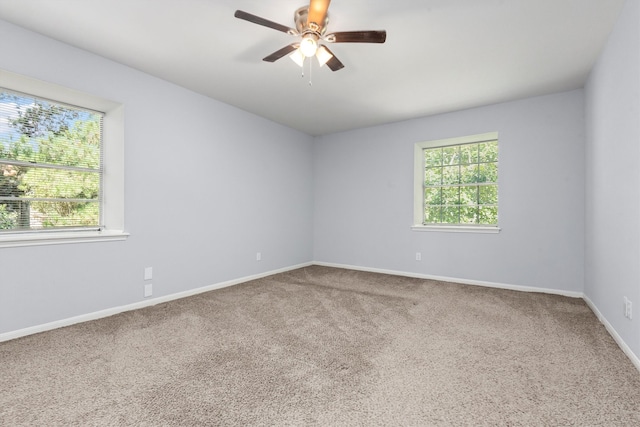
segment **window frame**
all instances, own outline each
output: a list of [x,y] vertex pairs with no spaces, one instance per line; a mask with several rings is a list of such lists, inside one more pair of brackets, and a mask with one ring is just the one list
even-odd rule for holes
[[9,247],[91,242],[121,240],[125,240],[130,234],[124,231],[124,108],[122,104],[62,86],[0,69],[0,80],[5,88],[58,102],[92,110],[103,112],[103,172],[101,209],[104,226],[101,230],[49,230],[45,229],[26,232],[12,232],[0,233],[0,248]]
[[414,207],[413,224],[410,228],[414,231],[459,232],[484,233],[499,233],[501,229],[498,224],[494,225],[469,225],[447,224],[424,224],[424,192],[425,166],[424,149],[478,143],[487,141],[498,140],[498,132],[489,132],[487,133],[450,138],[418,142],[414,144]]

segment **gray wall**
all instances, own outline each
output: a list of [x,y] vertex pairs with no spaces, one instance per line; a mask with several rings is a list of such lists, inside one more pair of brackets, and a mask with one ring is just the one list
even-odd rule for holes
[[[575,292],[583,291],[584,173],[584,111],[582,90],[467,110],[317,138],[314,148],[314,190],[315,198],[314,261],[520,286],[530,286]],[[413,216],[413,150],[415,142],[490,132],[499,131],[499,234],[479,234],[411,231]],[[422,261],[415,261],[415,252],[422,252]]]
[[[107,60],[0,21],[0,40],[12,40],[1,45],[0,68],[83,91],[125,104],[125,229],[132,234],[127,241],[0,249],[0,333],[12,331],[143,300],[143,268],[154,266],[154,297],[161,296],[309,262],[312,258],[312,141],[311,137]],[[262,252],[262,261],[256,262],[257,251]]]
[[[585,294],[589,298],[636,355],[640,354],[640,242],[640,2],[628,0],[606,46],[591,74],[585,91],[587,127],[586,150],[587,165]],[[628,297],[634,303],[635,313],[633,322],[623,316],[623,296]]]

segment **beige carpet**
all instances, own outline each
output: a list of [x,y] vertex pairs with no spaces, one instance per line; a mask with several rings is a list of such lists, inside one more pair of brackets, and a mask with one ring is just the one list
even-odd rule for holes
[[542,294],[523,293],[314,266],[195,296],[0,344],[0,426],[88,425],[92,426],[317,425],[327,426],[538,425],[623,426],[640,425],[640,375],[582,300]]

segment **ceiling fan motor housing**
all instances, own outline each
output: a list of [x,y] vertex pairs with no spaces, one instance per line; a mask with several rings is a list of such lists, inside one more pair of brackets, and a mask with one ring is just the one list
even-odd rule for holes
[[296,28],[299,34],[303,34],[311,32],[316,34],[321,37],[326,31],[329,20],[329,15],[327,13],[323,23],[312,23],[308,27],[307,23],[308,19],[309,5],[301,7],[294,12],[294,21],[296,25]]

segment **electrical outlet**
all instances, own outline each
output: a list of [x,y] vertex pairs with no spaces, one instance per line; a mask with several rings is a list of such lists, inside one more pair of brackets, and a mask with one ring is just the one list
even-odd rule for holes
[[416,258],[415,256],[416,261],[421,261],[421,254],[420,252],[416,252]]
[[144,280],[151,280],[153,277],[153,271],[152,267],[146,267],[144,270]]
[[144,285],[144,297],[148,297],[152,296],[153,291],[152,284],[150,283]]
[[632,302],[625,296],[624,298],[623,296],[624,302],[624,316],[629,319],[632,320]]
[[256,255],[256,261],[261,261],[261,252],[257,252]]
[[628,300],[626,296],[624,297],[623,298],[623,312],[625,317],[628,317]]

